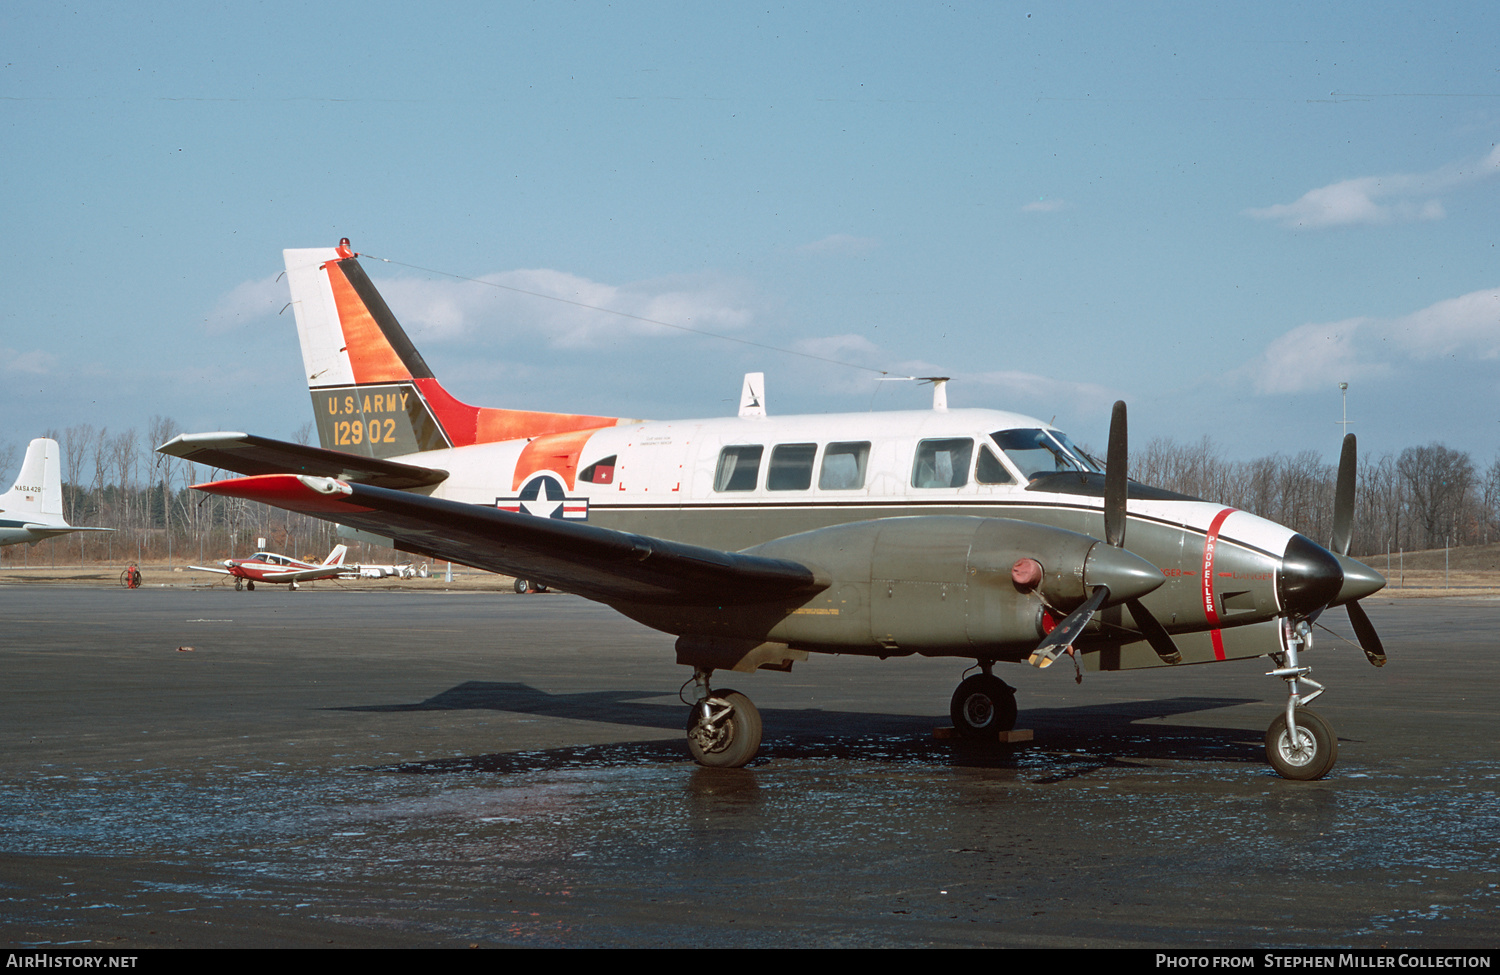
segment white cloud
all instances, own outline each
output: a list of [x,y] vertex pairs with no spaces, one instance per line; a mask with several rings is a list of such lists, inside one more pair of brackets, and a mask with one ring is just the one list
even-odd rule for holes
[[263,279],[245,282],[237,286],[217,302],[205,320],[210,333],[225,333],[276,314],[279,309],[284,308],[290,299],[287,284],[275,275]]
[[1403,363],[1458,356],[1468,359],[1500,359],[1500,289],[1486,289],[1443,301],[1404,316],[1386,319],[1364,317],[1298,326],[1272,342],[1251,369],[1257,392],[1272,394],[1301,392],[1339,382],[1394,374]]
[[801,245],[796,249],[800,253],[834,256],[853,256],[867,253],[879,247],[880,241],[876,238],[855,236],[848,234],[840,233],[827,236],[819,240]]
[[[477,280],[400,278],[377,281],[377,287],[397,318],[417,341],[477,340],[485,344],[540,344],[555,348],[606,346],[621,337],[685,335],[678,327],[727,334],[748,327],[755,319],[746,297],[747,287],[736,280],[708,274],[682,275],[617,286],[550,269],[526,269],[493,273]],[[290,301],[286,282],[273,277],[239,284],[217,302],[205,320],[210,332],[225,332],[272,318]]]
[[682,334],[682,328],[719,333],[742,330],[755,320],[738,282],[712,275],[686,275],[617,286],[550,269],[527,269],[489,274],[477,281],[401,279],[378,282],[379,289],[398,318],[415,337],[472,340],[478,338],[494,343],[539,343],[556,349],[608,346],[620,338]]
[[1360,224],[1379,224],[1443,219],[1447,214],[1438,194],[1500,174],[1500,146],[1495,146],[1488,155],[1478,162],[1451,164],[1423,174],[1399,174],[1354,178],[1311,190],[1292,203],[1246,209],[1243,213],[1256,219],[1276,221],[1289,228],[1309,229]]
[[1104,386],[1013,370],[998,370],[955,377],[956,381],[987,386],[998,390],[1004,399],[1000,408],[1011,409],[1032,409],[1050,404],[1067,403],[1074,412],[1086,414],[1105,411],[1117,396]]
[[57,360],[55,355],[38,349],[22,353],[14,349],[0,347],[0,370],[9,373],[23,373],[37,375],[44,375],[52,372]]

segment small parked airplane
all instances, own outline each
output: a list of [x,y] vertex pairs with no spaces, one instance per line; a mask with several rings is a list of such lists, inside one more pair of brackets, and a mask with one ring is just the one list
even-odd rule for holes
[[30,442],[16,481],[9,491],[0,496],[0,545],[31,543],[74,532],[93,531],[111,531],[115,529],[71,526],[64,519],[59,445],[53,439],[37,438]]
[[246,559],[224,559],[218,567],[190,566],[194,569],[228,575],[234,578],[236,591],[246,588],[253,591],[257,582],[289,585],[289,590],[296,590],[301,582],[337,577],[349,573],[353,567],[343,564],[347,546],[340,544],[333,549],[323,563],[311,563],[275,553],[260,552]]
[[443,389],[343,240],[338,247],[283,252],[322,448],[233,432],[183,434],[160,451],[248,476],[197,486],[199,490],[272,504],[392,539],[397,548],[574,592],[676,637],[677,661],[694,669],[687,744],[696,761],[711,766],[743,766],[759,749],[762,720],[746,695],[710,685],[714,671],[788,670],[811,653],[968,657],[981,671],[960,682],[949,713],[963,736],[992,740],[1015,726],[1015,691],[991,672],[1000,661],[1045,667],[1066,653],[1079,669],[1114,670],[1270,656],[1289,698],[1265,736],[1268,760],[1286,778],[1316,779],[1333,767],[1338,742],[1327,722],[1302,706],[1323,692],[1299,657],[1311,647],[1311,624],[1327,607],[1344,605],[1370,663],[1383,665],[1385,650],[1358,601],[1385,585],[1379,573],[1348,557],[1354,507],[1355,438],[1346,436],[1339,469],[1332,551],[1289,528],[1229,507],[1128,481],[1125,404],[1116,404],[1104,465],[1047,423],[1005,411],[947,408],[944,381],[936,379],[933,410],[769,417],[759,374],[749,375],[737,417],[657,422],[473,407]]
[[347,565],[343,577],[352,579],[356,578],[377,580],[387,578],[412,579],[429,577],[429,569],[426,563],[415,565],[408,562],[401,564],[362,564]]

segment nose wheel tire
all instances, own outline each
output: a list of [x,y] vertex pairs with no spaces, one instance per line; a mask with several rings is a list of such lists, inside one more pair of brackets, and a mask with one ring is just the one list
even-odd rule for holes
[[1285,714],[1280,714],[1272,723],[1265,737],[1267,759],[1279,775],[1289,779],[1307,781],[1319,779],[1328,773],[1335,764],[1337,756],[1337,738],[1331,726],[1315,712],[1302,708],[1295,712],[1297,731],[1295,738],[1289,731]]
[[1014,689],[998,678],[987,674],[976,674],[961,682],[954,694],[950,706],[950,716],[954,726],[962,736],[969,739],[995,741],[1001,733],[1014,729],[1017,713]]
[[[687,736],[690,753],[698,764],[709,767],[728,768],[742,767],[755,756],[761,743],[762,723],[758,710],[748,697],[735,690],[716,691],[713,696],[691,709],[687,726]],[[706,704],[709,714],[703,713]]]

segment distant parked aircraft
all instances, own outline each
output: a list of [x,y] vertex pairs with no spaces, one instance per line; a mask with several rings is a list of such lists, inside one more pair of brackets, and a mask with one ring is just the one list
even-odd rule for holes
[[17,479],[8,492],[0,496],[0,545],[26,543],[33,544],[41,540],[79,531],[114,531],[108,528],[75,527],[68,524],[63,515],[59,446],[55,440],[40,437],[30,442]]

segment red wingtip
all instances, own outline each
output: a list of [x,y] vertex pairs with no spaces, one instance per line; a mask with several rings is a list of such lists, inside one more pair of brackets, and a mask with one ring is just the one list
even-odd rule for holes
[[357,253],[352,251],[350,239],[345,237],[340,240],[336,250],[341,259],[346,259],[359,256]]
[[[348,503],[349,485],[331,478],[306,478],[291,474],[273,474],[237,478],[195,485],[194,489],[208,493],[241,498],[303,513],[330,512],[369,511],[374,509]],[[329,490],[319,490],[308,482],[326,484]]]

